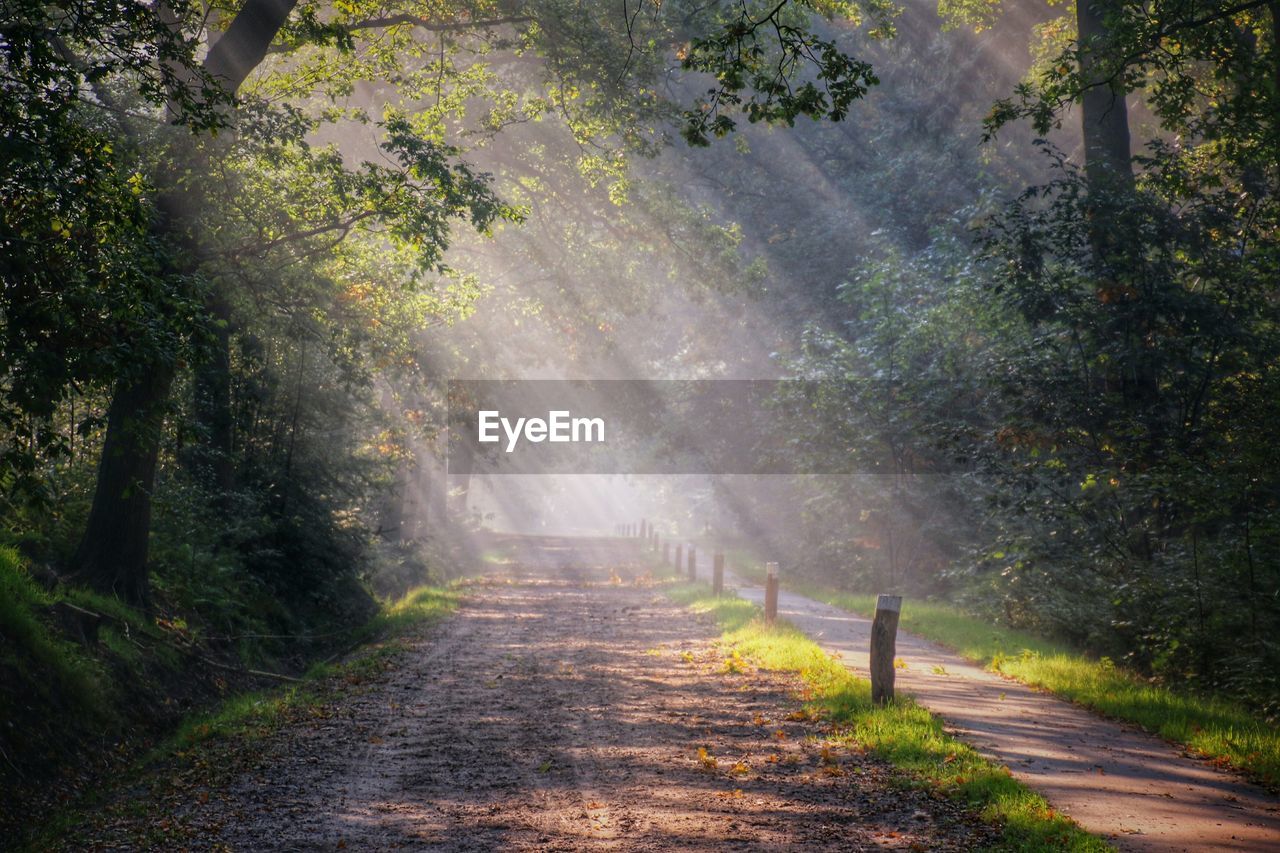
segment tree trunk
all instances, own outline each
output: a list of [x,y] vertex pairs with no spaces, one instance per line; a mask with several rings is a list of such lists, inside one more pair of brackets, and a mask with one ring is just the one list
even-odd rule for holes
[[1142,262],[1132,254],[1139,242],[1130,238],[1124,225],[1125,214],[1133,199],[1135,183],[1131,160],[1131,143],[1125,92],[1118,78],[1121,69],[1119,60],[1108,55],[1113,48],[1109,17],[1116,13],[1116,0],[1081,0],[1076,4],[1081,73],[1086,86],[1081,99],[1082,132],[1088,193],[1089,237],[1094,260],[1101,278],[1098,287],[1128,315],[1122,343],[1131,356],[1122,360],[1120,381],[1124,396],[1142,407],[1152,406],[1158,396],[1158,380],[1148,344],[1153,321],[1149,299],[1143,304],[1135,304],[1146,296],[1123,281],[1132,268]]
[[[231,406],[230,326],[231,316],[230,307],[215,287],[206,307],[215,322],[214,336],[208,356],[197,371],[195,386],[195,412],[201,429],[194,458],[198,479],[219,496],[230,492],[234,485],[233,451],[233,422]],[[204,64],[205,70],[233,96],[247,77],[264,59],[272,41],[296,5],[297,0],[246,0],[225,32],[212,43]]]
[[447,524],[447,480],[443,467],[429,450],[424,450],[425,464],[420,463],[421,470],[424,472],[423,493],[426,497],[426,504],[419,537],[429,536],[435,525],[443,527]]
[[[149,597],[147,560],[151,515],[151,496],[157,466],[164,410],[176,372],[173,365],[144,365],[138,380],[116,384],[108,414],[108,423],[92,506],[86,529],[70,564],[72,575],[102,591],[116,594],[133,603],[146,603]],[[251,71],[265,58],[270,44],[298,0],[247,0],[221,38],[212,46],[204,67],[233,96]],[[179,190],[162,193],[157,204],[168,220],[159,226],[170,236],[181,233],[185,199]],[[199,253],[193,250],[185,253],[195,260]]]
[[72,577],[104,593],[117,595],[128,603],[145,606],[150,602],[147,566],[151,512],[151,506],[164,412],[175,372],[168,366],[155,368],[133,381],[118,383],[113,394],[95,492],[85,532],[71,561]]
[[1086,87],[1081,98],[1081,116],[1086,176],[1091,190],[1121,194],[1131,191],[1134,184],[1131,164],[1130,137],[1126,95],[1118,79],[1111,79],[1115,70],[1106,55],[1110,47],[1111,36],[1106,18],[1112,13],[1114,0],[1081,0],[1077,4],[1077,22],[1081,72]]
[[1085,87],[1080,102],[1085,175],[1088,189],[1089,239],[1094,260],[1109,280],[1115,280],[1124,266],[1124,255],[1129,247],[1118,225],[1125,205],[1134,188],[1126,95],[1119,83],[1114,59],[1108,55],[1112,47],[1108,16],[1114,13],[1116,0],[1077,0],[1077,37],[1081,77]]
[[1268,6],[1272,23],[1272,43],[1271,56],[1274,90],[1280,97],[1280,0],[1273,0]]
[[229,93],[235,94],[246,78],[264,59],[272,41],[296,5],[297,0],[247,0],[224,33],[212,46],[204,63],[206,71],[221,83]]
[[409,462],[402,461],[397,467],[389,493],[385,495],[379,525],[379,529],[383,537],[392,543],[401,544],[409,538],[406,529],[406,508],[410,483]]
[[197,442],[191,453],[193,473],[198,481],[217,496],[224,496],[234,488],[233,445],[233,420],[231,404],[230,311],[226,303],[215,292],[208,301],[207,307],[214,322],[213,339],[207,348],[206,356],[197,369],[194,386],[194,409],[198,430]]

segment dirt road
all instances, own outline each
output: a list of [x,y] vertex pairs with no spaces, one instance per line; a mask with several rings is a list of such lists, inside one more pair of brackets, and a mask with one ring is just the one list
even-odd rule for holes
[[717,630],[672,605],[645,581],[642,567],[627,564],[625,545],[545,539],[506,541],[507,562],[495,576],[470,588],[467,601],[449,621],[420,637],[383,678],[337,698],[308,725],[288,727],[259,745],[256,767],[177,815],[194,847],[254,850],[526,849],[721,850],[812,846],[842,849],[971,850],[993,842],[996,832],[953,803],[902,786],[889,768],[850,751],[823,751],[819,724],[798,715],[797,681],[775,673],[733,672],[712,642]]
[[[896,654],[907,666],[896,673],[897,688],[944,718],[958,736],[1010,768],[1014,775],[1088,830],[1110,838],[1123,849],[1147,851],[1280,851],[1280,799],[1131,726],[1107,720],[1070,703],[985,670],[940,647],[900,631]],[[867,678],[870,620],[784,590],[779,599],[779,613]],[[732,575],[726,579],[746,598],[762,602],[764,590]]]

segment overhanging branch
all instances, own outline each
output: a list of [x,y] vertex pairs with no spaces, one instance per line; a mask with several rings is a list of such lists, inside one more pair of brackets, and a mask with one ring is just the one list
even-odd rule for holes
[[344,29],[349,32],[403,25],[408,25],[431,32],[454,32],[495,27],[510,24],[530,23],[534,21],[532,16],[519,15],[487,19],[438,22],[417,16],[405,14],[399,14],[384,17],[368,19],[344,25]]

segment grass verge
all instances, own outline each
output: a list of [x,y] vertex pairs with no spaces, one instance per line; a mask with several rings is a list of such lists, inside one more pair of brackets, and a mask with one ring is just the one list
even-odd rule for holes
[[394,656],[403,649],[407,634],[440,621],[455,609],[461,596],[455,589],[426,586],[412,590],[396,602],[388,602],[352,639],[365,644],[342,662],[314,664],[300,681],[278,688],[234,695],[212,710],[188,716],[169,737],[140,758],[103,790],[54,815],[22,849],[34,851],[76,849],[103,844],[103,832],[127,848],[164,849],[199,836],[182,818],[172,819],[188,803],[224,786],[233,776],[254,766],[264,758],[256,745],[281,728],[325,715],[327,705],[344,691],[370,681],[394,665]]
[[211,712],[195,715],[183,722],[172,736],[159,746],[149,759],[153,760],[194,747],[201,741],[215,736],[254,740],[269,734],[300,711],[314,707],[332,694],[335,687],[364,681],[387,669],[392,656],[403,649],[400,639],[412,630],[436,623],[452,612],[459,600],[458,592],[448,588],[423,586],[413,589],[397,601],[384,603],[378,614],[355,633],[354,640],[368,646],[345,661],[338,663],[319,663],[312,666],[300,682],[283,688],[238,695],[227,700]]
[[[991,670],[1052,693],[1111,718],[1133,724],[1204,757],[1221,767],[1231,767],[1273,791],[1280,790],[1280,729],[1260,719],[1241,704],[1155,684],[1106,658],[1093,659],[1064,645],[967,614],[951,604],[905,599],[899,628],[942,645]],[[792,581],[785,585],[797,593],[870,618],[874,612],[876,596],[845,593]],[[745,550],[730,551],[730,563],[740,575],[759,581],[764,569]]]
[[[41,692],[46,699],[52,696],[65,697],[73,710],[94,719],[105,713],[107,680],[101,664],[84,653],[80,647],[51,629],[37,614],[46,612],[56,598],[44,590],[29,576],[17,552],[10,547],[0,547],[0,667],[14,670],[15,681]],[[0,710],[6,720],[13,720],[16,712],[8,706],[19,697],[0,695]]]
[[841,737],[856,741],[920,780],[978,809],[984,818],[1000,823],[1004,830],[1003,851],[1100,851],[1112,849],[1106,842],[1081,830],[1072,820],[1054,811],[1042,797],[1015,780],[1005,767],[994,764],[945,732],[940,720],[908,699],[879,709],[870,702],[870,683],[855,676],[796,628],[782,621],[770,627],[761,621],[757,605],[733,596],[714,597],[707,585],[683,583],[665,588],[669,597],[695,611],[712,615],[724,631],[723,640],[728,647],[762,668],[797,672],[812,692],[811,706],[838,725]]
[[[1233,767],[1272,789],[1280,788],[1280,730],[1261,721],[1239,704],[1176,690],[1153,683],[1105,659],[1091,659],[1061,645],[963,613],[950,604],[905,600],[900,619],[900,628],[955,650],[959,654],[992,670],[1043,689],[1112,718],[1136,724],[1150,732],[1204,756],[1220,766]],[[875,596],[815,591],[815,597],[840,608],[869,616],[874,612]]]

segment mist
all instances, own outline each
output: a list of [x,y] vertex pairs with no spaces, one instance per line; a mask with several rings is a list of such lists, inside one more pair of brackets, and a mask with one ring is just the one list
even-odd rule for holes
[[1278,831],[1253,783],[1280,786],[1280,298],[1280,12],[1273,3],[973,2],[969,0],[478,2],[238,0],[216,5],[5,1],[0,17],[0,711],[0,830],[36,848],[283,845],[577,848],[599,841],[681,848],[826,843],[838,825],[852,847],[1100,849],[1105,843],[1227,849]]

